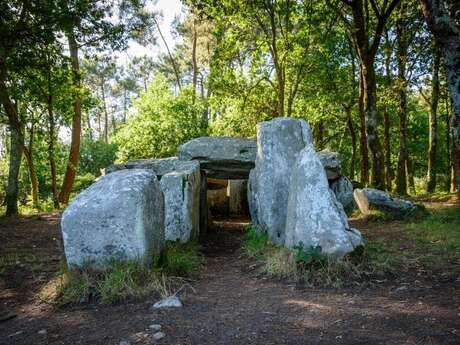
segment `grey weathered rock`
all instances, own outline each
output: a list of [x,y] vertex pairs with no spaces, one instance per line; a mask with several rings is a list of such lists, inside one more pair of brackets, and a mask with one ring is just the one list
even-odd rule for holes
[[107,168],[106,172],[115,171],[123,169],[142,169],[153,170],[160,181],[160,185],[164,194],[165,202],[165,239],[172,241],[180,240],[182,242],[186,242],[191,238],[195,238],[200,233],[200,192],[201,178],[199,161],[181,161],[174,157],[161,159],[147,159],[131,160],[123,164],[113,165]]
[[257,184],[255,178],[256,178],[256,174],[253,168],[250,172],[248,180],[247,193],[247,197],[250,217],[253,225],[257,228],[260,224],[258,218],[258,206],[256,197],[257,195]]
[[167,335],[163,332],[156,332],[158,333],[154,333],[152,336],[153,340],[156,341],[160,340],[166,336]]
[[337,199],[343,206],[346,211],[350,211],[356,207],[353,197],[353,185],[351,181],[345,176],[341,176],[340,178],[332,182],[330,185],[331,190],[333,191]]
[[393,198],[386,192],[380,190],[369,188],[365,188],[361,189],[355,189],[353,193],[354,198],[360,210],[364,214],[369,214],[371,210],[379,210],[384,212],[391,213],[396,216],[402,216],[414,210],[416,206],[413,202],[406,200],[398,198]]
[[202,169],[206,172],[207,177],[226,179],[247,179],[250,169],[254,168],[254,162],[256,154],[256,144],[255,140],[224,137],[201,137],[192,140],[180,146],[178,156],[180,160],[199,160]]
[[96,182],[77,196],[63,213],[61,223],[66,258],[69,266],[81,266],[85,264],[96,266],[103,266],[110,260],[139,260],[149,265],[153,254],[159,254],[164,242],[164,199],[157,178],[153,172],[145,170],[134,169],[117,171],[102,177]]
[[326,171],[327,176],[328,180],[333,180],[338,179],[341,175],[341,162],[339,156],[340,155],[336,152],[331,151],[327,150],[323,150],[317,153],[323,166]]
[[255,215],[256,219],[254,221],[260,230],[267,232],[272,242],[276,244],[284,244],[287,205],[291,173],[299,152],[307,145],[312,143],[312,134],[309,126],[305,121],[288,118],[278,118],[271,121],[264,122],[257,124],[257,144],[258,148],[255,167],[250,176],[250,193],[251,215]]
[[150,329],[154,331],[160,331],[162,328],[163,327],[159,324],[153,324],[149,326],[149,330]]
[[229,180],[228,189],[227,187],[227,192],[229,196],[229,214],[240,215],[247,214],[248,210],[247,195],[247,180]]
[[307,249],[311,247],[320,247],[322,253],[331,257],[340,259],[362,243],[361,234],[356,230],[349,227],[346,215],[340,202],[338,202],[328,183],[327,177],[321,162],[312,145],[308,145],[299,155],[292,172],[286,220],[286,234],[285,245],[290,248],[300,245]]
[[154,309],[167,308],[179,308],[183,306],[181,301],[180,300],[177,296],[171,296],[166,298],[165,298],[155,303],[153,306]]
[[[184,243],[188,241],[192,238],[197,238],[200,230],[200,198],[201,176],[198,162],[180,162],[176,160],[174,164],[177,170],[172,172],[167,172],[161,177],[160,184],[165,200],[165,239],[172,241],[179,240]],[[166,172],[165,168],[160,172]]]

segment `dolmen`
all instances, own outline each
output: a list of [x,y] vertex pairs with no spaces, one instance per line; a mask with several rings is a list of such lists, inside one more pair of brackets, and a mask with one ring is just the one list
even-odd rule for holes
[[267,233],[273,243],[291,248],[304,247],[320,248],[323,254],[339,259],[363,243],[361,234],[349,226],[344,209],[353,203],[353,187],[350,181],[341,174],[339,157],[336,153],[328,151],[315,152],[311,131],[306,121],[289,118],[278,118],[257,124],[257,140],[222,137],[207,137],[197,138],[181,145],[176,158],[134,160],[107,167],[103,175],[91,186],[77,196],[63,213],[61,224],[67,261],[70,266],[103,265],[113,260],[137,260],[147,265],[161,251],[165,241],[189,242],[207,230],[207,178],[228,179],[236,204],[230,208],[239,213],[241,201],[246,196],[252,221],[258,231]]

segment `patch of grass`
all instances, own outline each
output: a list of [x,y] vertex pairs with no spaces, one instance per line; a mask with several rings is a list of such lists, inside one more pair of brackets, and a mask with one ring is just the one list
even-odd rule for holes
[[185,281],[182,277],[190,277],[197,273],[203,263],[203,259],[196,244],[192,243],[183,244],[177,243],[168,243],[160,257],[154,259],[154,266],[149,268],[137,262],[127,261],[114,261],[108,264],[102,269],[96,270],[89,267],[68,269],[64,264],[59,277],[43,288],[42,299],[62,305],[85,303],[91,303],[112,304],[129,300],[140,300],[152,295],[163,297],[169,296],[183,287]]
[[273,278],[286,279],[307,286],[339,287],[364,284],[382,280],[387,276],[392,274],[400,262],[389,252],[381,242],[369,242],[364,246],[358,247],[339,262],[321,254],[321,248],[305,248],[301,244],[292,250],[282,247],[273,245],[266,234],[258,233],[254,228],[250,228],[243,243],[243,254],[262,263],[261,272]]
[[200,252],[198,244],[191,242],[183,244],[179,242],[168,242],[166,245],[163,253],[158,264],[159,268],[168,275],[171,275],[185,277],[191,277],[197,274],[204,262],[204,258]]
[[255,227],[249,226],[243,240],[242,251],[245,256],[252,258],[259,259],[263,259],[268,251],[274,250],[274,247],[270,241],[266,232],[259,232]]
[[457,267],[460,260],[460,206],[443,210],[439,210],[434,212],[424,220],[420,222],[412,222],[406,225],[406,229],[409,235],[413,236],[416,241],[417,246],[411,256],[418,256],[423,263],[433,265],[439,268],[447,263],[457,263]]

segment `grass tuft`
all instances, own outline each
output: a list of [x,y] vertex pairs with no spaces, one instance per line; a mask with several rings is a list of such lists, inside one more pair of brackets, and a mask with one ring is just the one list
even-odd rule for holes
[[371,242],[357,248],[342,260],[337,261],[321,254],[321,248],[304,248],[301,244],[292,250],[273,245],[266,234],[260,233],[254,228],[250,228],[244,240],[242,250],[245,256],[256,259],[263,264],[260,272],[274,278],[285,279],[307,286],[340,287],[374,282],[384,280],[386,276],[393,273],[398,263],[380,242]]
[[152,295],[156,295],[160,297],[166,297],[172,295],[183,287],[185,282],[184,277],[190,277],[196,274],[204,261],[195,243],[182,244],[178,243],[168,243],[160,257],[155,259],[153,267],[149,268],[137,262],[127,261],[114,261],[108,264],[104,269],[96,270],[89,267],[77,268],[69,270],[64,265],[60,277],[56,279],[43,290],[42,298],[62,305],[90,303],[112,304],[129,300],[140,300]]

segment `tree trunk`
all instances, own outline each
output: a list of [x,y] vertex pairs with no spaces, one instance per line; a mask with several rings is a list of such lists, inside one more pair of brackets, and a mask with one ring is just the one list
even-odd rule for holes
[[101,92],[103,104],[104,114],[104,142],[107,143],[108,143],[108,138],[109,122],[109,118],[107,109],[105,91],[105,85],[104,87],[105,81],[106,80],[102,79],[101,84]]
[[406,165],[407,177],[409,187],[411,194],[415,195],[416,193],[414,179],[413,168],[413,164],[411,159],[409,158],[411,157],[407,157],[406,161]]
[[357,144],[356,133],[353,122],[351,114],[351,109],[347,109],[347,126],[350,133],[351,142],[352,146],[352,154],[350,162],[350,166],[349,177],[353,181],[355,177],[355,170],[356,154]]
[[359,90],[358,108],[359,112],[360,122],[360,158],[361,162],[360,167],[360,181],[364,186],[368,185],[369,181],[369,169],[368,152],[367,143],[366,126],[366,122],[364,108],[364,82],[363,78],[362,67],[360,67]]
[[3,56],[0,56],[0,100],[4,108],[4,110],[8,118],[8,122],[10,131],[10,150],[9,163],[8,182],[6,190],[6,216],[14,216],[18,214],[18,206],[17,204],[19,191],[18,180],[24,145],[24,141],[23,126],[18,115],[17,110],[10,98],[6,84],[7,76],[7,71]]
[[193,28],[192,49],[192,67],[193,69],[192,74],[193,72],[192,79],[192,100],[194,104],[195,102],[196,97],[197,83],[198,69],[196,52],[197,40],[196,21],[194,18],[193,24]]
[[383,114],[384,118],[384,139],[385,161],[385,169],[386,187],[390,192],[392,188],[393,173],[391,165],[391,157],[390,134],[390,128],[391,126],[389,114],[387,106],[385,106]]
[[59,201],[64,204],[68,203],[73,184],[78,166],[80,146],[81,126],[81,102],[79,94],[80,88],[80,74],[78,54],[78,46],[73,31],[68,33],[67,33],[73,76],[73,107],[74,113],[72,123],[72,131],[69,158],[63,182],[59,196]]
[[176,79],[177,85],[178,85],[178,89],[181,90],[181,85],[179,71],[175,60],[163,35],[158,22],[155,17],[153,18],[155,25],[162,40],[165,46],[173,68]]
[[26,159],[29,172],[30,182],[31,182],[32,196],[33,207],[38,207],[39,200],[38,193],[38,181],[37,177],[36,170],[33,160],[33,153],[34,131],[34,124],[32,124],[29,135],[29,143],[28,147],[24,146],[23,152]]
[[399,104],[398,108],[399,124],[399,138],[398,163],[396,181],[396,192],[401,195],[407,195],[407,171],[410,170],[410,164],[407,163],[409,159],[407,149],[407,84],[406,75],[407,53],[408,46],[407,42],[407,38],[405,34],[403,26],[399,20],[396,26],[397,56],[398,74],[398,94]]
[[439,77],[439,72],[441,53],[437,44],[435,44],[435,51],[433,59],[432,76],[432,90],[430,106],[429,123],[429,136],[428,159],[427,182],[427,193],[434,193],[436,186],[436,173],[435,169],[437,152],[437,112],[440,88]]
[[51,178],[51,189],[53,197],[53,204],[55,209],[58,209],[60,207],[59,203],[59,199],[57,187],[57,172],[54,153],[55,135],[55,122],[53,108],[53,100],[51,90],[49,90],[48,102],[47,106],[49,127],[48,136],[49,134],[48,143],[48,157],[50,166]]
[[453,162],[456,180],[455,181],[457,192],[460,196],[460,189],[458,185],[460,181],[460,28],[453,17],[452,18],[448,12],[447,0],[420,0],[427,23],[437,42],[442,50],[444,65],[447,76],[447,83],[450,91],[452,103],[452,126]]
[[373,61],[367,61],[363,64],[364,94],[365,114],[366,126],[367,142],[370,152],[371,150],[372,164],[372,170],[371,183],[375,188],[383,190],[385,189],[384,166],[384,162],[381,141],[380,143],[378,132],[377,110],[376,107],[376,85],[375,72],[373,64]]
[[447,168],[447,176],[444,188],[445,192],[451,192],[451,186],[453,175],[452,155],[451,152],[451,142],[450,138],[451,134],[451,128],[450,124],[451,122],[450,109],[449,96],[448,93],[445,99],[446,114],[445,119],[446,130],[445,134],[446,146]]

